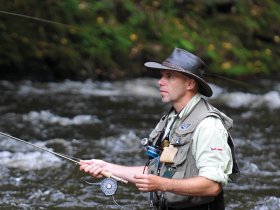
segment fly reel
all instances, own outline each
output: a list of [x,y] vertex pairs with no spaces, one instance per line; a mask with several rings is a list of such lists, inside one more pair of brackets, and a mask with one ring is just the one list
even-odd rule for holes
[[118,186],[117,181],[115,179],[111,178],[107,178],[103,179],[101,182],[95,183],[93,183],[86,181],[85,182],[90,185],[100,185],[100,188],[103,193],[107,196],[113,196],[117,190]]
[[117,189],[118,185],[117,186],[117,181],[115,179],[109,178],[107,178],[103,180],[98,184],[100,184],[100,188],[103,193],[107,196],[111,196],[114,195]]

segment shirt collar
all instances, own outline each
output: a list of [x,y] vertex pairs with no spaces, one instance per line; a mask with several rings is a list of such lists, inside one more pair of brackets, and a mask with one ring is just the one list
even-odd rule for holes
[[201,97],[202,97],[200,93],[197,93],[197,94],[192,97],[192,98],[185,106],[180,112],[179,114],[179,118],[181,118],[188,115],[194,107],[201,99]]
[[[191,99],[179,113],[179,116],[177,116],[181,119],[183,117],[188,115],[196,104],[200,101],[202,97],[200,93],[196,93],[198,94],[194,95]],[[173,109],[168,116],[169,119],[174,118],[178,115],[177,114],[174,108]]]

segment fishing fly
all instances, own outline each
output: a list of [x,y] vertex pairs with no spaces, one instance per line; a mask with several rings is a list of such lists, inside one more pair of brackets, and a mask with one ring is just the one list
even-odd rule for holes
[[[89,184],[100,185],[100,188],[103,193],[107,196],[113,196],[117,190],[118,185],[117,182],[119,182],[127,184],[129,182],[128,181],[121,178],[110,173],[106,171],[102,171],[101,174],[106,177],[107,177],[99,183],[95,183],[85,182]],[[7,138],[15,140],[23,143],[41,150],[52,154],[59,157],[67,160],[70,161],[76,165],[79,165],[79,163],[81,159],[58,153],[36,145],[21,139],[15,137],[5,133],[1,132],[0,131],[0,135],[7,137]],[[117,204],[115,201],[115,200],[113,201]]]

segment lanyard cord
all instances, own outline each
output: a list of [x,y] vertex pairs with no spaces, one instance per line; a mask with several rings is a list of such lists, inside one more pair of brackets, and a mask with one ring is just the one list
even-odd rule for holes
[[[169,120],[166,120],[165,125],[160,134],[157,141],[156,142],[155,146],[159,148],[161,148],[161,144],[163,140],[164,135],[168,124]],[[169,130],[166,136],[165,137],[166,140],[169,140],[169,136],[172,129],[175,123],[179,117],[180,114],[182,110],[178,113],[177,114],[175,118],[170,126]],[[166,117],[169,117],[170,113],[175,109],[173,108],[172,108]]]

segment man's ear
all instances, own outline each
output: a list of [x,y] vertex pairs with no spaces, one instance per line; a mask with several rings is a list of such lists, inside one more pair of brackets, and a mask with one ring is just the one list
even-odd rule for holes
[[188,90],[195,89],[196,85],[196,81],[194,79],[190,78],[189,77],[186,81],[186,89]]

